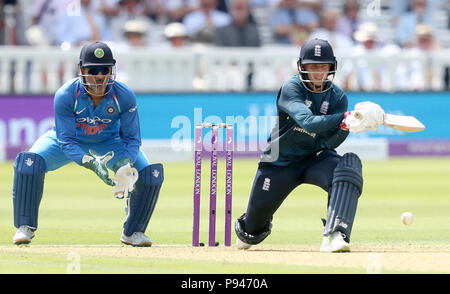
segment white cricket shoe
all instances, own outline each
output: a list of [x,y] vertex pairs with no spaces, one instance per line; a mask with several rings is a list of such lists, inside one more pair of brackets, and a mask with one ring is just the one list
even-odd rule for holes
[[320,250],[322,252],[350,252],[350,244],[344,240],[345,236],[344,234],[338,231],[334,231],[331,235],[327,236],[324,236]]
[[129,245],[131,245],[137,247],[148,247],[152,246],[152,242],[151,241],[144,233],[140,232],[135,232],[130,236],[126,236],[122,231],[122,235],[120,239],[122,243]]
[[13,243],[17,245],[24,244],[28,244],[32,241],[31,240],[35,235],[35,234],[29,226],[23,225],[19,227],[13,238]]
[[252,245],[246,243],[241,240],[237,237],[236,240],[236,244],[237,248],[241,250],[245,250],[249,249]]

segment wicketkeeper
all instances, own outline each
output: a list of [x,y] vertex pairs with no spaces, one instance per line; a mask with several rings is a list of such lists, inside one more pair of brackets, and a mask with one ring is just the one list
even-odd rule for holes
[[253,184],[246,212],[235,223],[238,249],[246,249],[260,243],[271,233],[273,216],[287,196],[300,184],[310,184],[318,186],[328,193],[327,217],[324,221],[323,241],[319,251],[326,252],[341,252],[350,251],[350,237],[359,198],[363,189],[362,163],[359,157],[353,153],[347,153],[342,156],[338,155],[335,150],[346,138],[350,132],[361,132],[371,129],[376,129],[377,125],[383,123],[385,112],[376,104],[369,102],[358,103],[355,108],[363,115],[363,119],[355,118],[354,111],[347,112],[348,102],[346,94],[332,82],[338,65],[330,44],[325,40],[315,39],[307,42],[302,46],[297,64],[299,73],[284,83],[277,95],[277,107],[279,122],[272,132],[268,147],[263,152]]
[[[84,46],[81,51],[79,61],[79,77],[64,84],[56,93],[54,99],[55,127],[43,135],[36,141],[28,152],[22,152],[17,155],[14,164],[13,203],[14,211],[14,226],[18,229],[13,238],[14,244],[30,243],[38,227],[38,211],[43,192],[45,174],[72,162],[91,170],[106,184],[114,187],[114,197],[119,198],[127,198],[127,215],[120,240],[126,244],[136,246],[152,246],[151,240],[144,234],[157,201],[164,177],[162,164],[150,164],[146,156],[140,151],[141,139],[136,98],[132,90],[124,84],[115,80],[115,60],[109,47],[103,42],[93,42]],[[115,172],[114,180],[109,177],[108,168]]]

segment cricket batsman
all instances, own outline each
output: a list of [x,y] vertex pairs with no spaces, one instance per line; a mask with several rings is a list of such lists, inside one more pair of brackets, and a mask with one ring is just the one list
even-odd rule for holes
[[[13,238],[13,244],[28,244],[35,235],[38,225],[38,211],[43,192],[45,174],[72,162],[92,171],[106,184],[114,187],[114,197],[119,198],[127,198],[127,215],[120,240],[127,245],[138,246],[152,246],[151,240],[144,234],[157,201],[164,178],[162,164],[150,164],[146,156],[140,151],[141,139],[136,98],[132,90],[124,84],[115,80],[115,60],[110,48],[103,42],[94,42],[85,45],[81,51],[79,61],[79,77],[69,81],[57,90],[54,99],[55,126],[36,141],[28,152],[22,152],[17,155],[14,164],[13,199],[14,217],[14,226],[18,229]],[[108,168],[115,172],[114,180],[110,178]]]
[[347,112],[348,103],[347,96],[333,81],[337,66],[337,62],[330,44],[326,40],[314,39],[308,41],[302,46],[297,64],[299,72],[283,84],[278,93],[277,100],[278,124],[272,131],[268,146],[261,157],[251,191],[246,212],[235,223],[235,231],[237,235],[237,248],[246,249],[262,242],[271,232],[273,215],[288,195],[300,184],[310,184],[318,186],[328,193],[327,217],[324,221],[323,239],[320,252],[350,252],[350,237],[358,203],[363,187],[362,163],[359,157],[353,153],[347,153],[340,157],[335,150],[346,138],[350,132],[358,133],[371,129],[376,129],[377,125],[383,123],[385,114],[382,108],[373,102],[358,103],[354,108],[362,115],[362,119],[355,117],[355,111]]

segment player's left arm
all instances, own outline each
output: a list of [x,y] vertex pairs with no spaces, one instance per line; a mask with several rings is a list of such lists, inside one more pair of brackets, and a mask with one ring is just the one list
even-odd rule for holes
[[324,115],[314,115],[302,98],[306,94],[294,83],[288,82],[283,85],[277,104],[280,109],[294,119],[296,123],[306,131],[314,133],[322,133],[333,129],[340,124],[344,117],[344,112]]
[[[341,124],[336,128],[336,132],[333,135],[326,139],[326,141],[322,144],[321,149],[334,149],[336,148],[343,143],[349,134],[348,127],[347,129],[345,125]],[[336,107],[333,111],[333,112],[338,113],[347,112],[348,106],[348,100],[347,96],[343,93],[339,99],[339,101]]]
[[117,161],[112,168],[115,173],[114,183],[115,187],[114,196],[119,199],[130,196],[128,194],[134,190],[134,185],[138,178],[138,172],[134,167],[134,163],[137,157],[141,143],[140,130],[140,126],[138,114],[136,97],[132,91],[129,88],[123,97],[126,98],[121,100],[122,104],[122,111],[120,115],[120,136],[125,146],[125,156]]
[[136,159],[141,145],[140,126],[138,114],[137,104],[136,97],[130,90],[126,98],[126,99],[121,100],[125,103],[121,103],[122,111],[120,115],[120,136],[125,146],[126,153],[126,157],[129,157],[134,164]]

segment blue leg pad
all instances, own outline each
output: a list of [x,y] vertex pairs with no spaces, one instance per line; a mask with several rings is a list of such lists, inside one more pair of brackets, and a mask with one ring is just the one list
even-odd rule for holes
[[126,236],[130,236],[135,232],[145,232],[156,204],[162,184],[164,180],[164,172],[162,164],[152,164],[140,171],[138,180],[135,185],[135,190],[132,192],[128,202],[128,216],[124,224],[124,233]]
[[363,182],[361,161],[357,155],[353,153],[345,153],[335,168],[332,185],[329,195],[329,200],[327,216],[323,235],[326,236],[336,231],[340,231],[345,235],[345,239],[348,243],[350,240],[350,236],[356,212],[358,200],[362,192]]
[[39,205],[42,197],[46,167],[46,162],[41,156],[35,153],[27,152],[22,152],[17,155],[14,164],[14,169],[13,196],[14,218],[14,226],[18,228],[23,225],[27,225],[37,230],[38,224],[38,217]]

